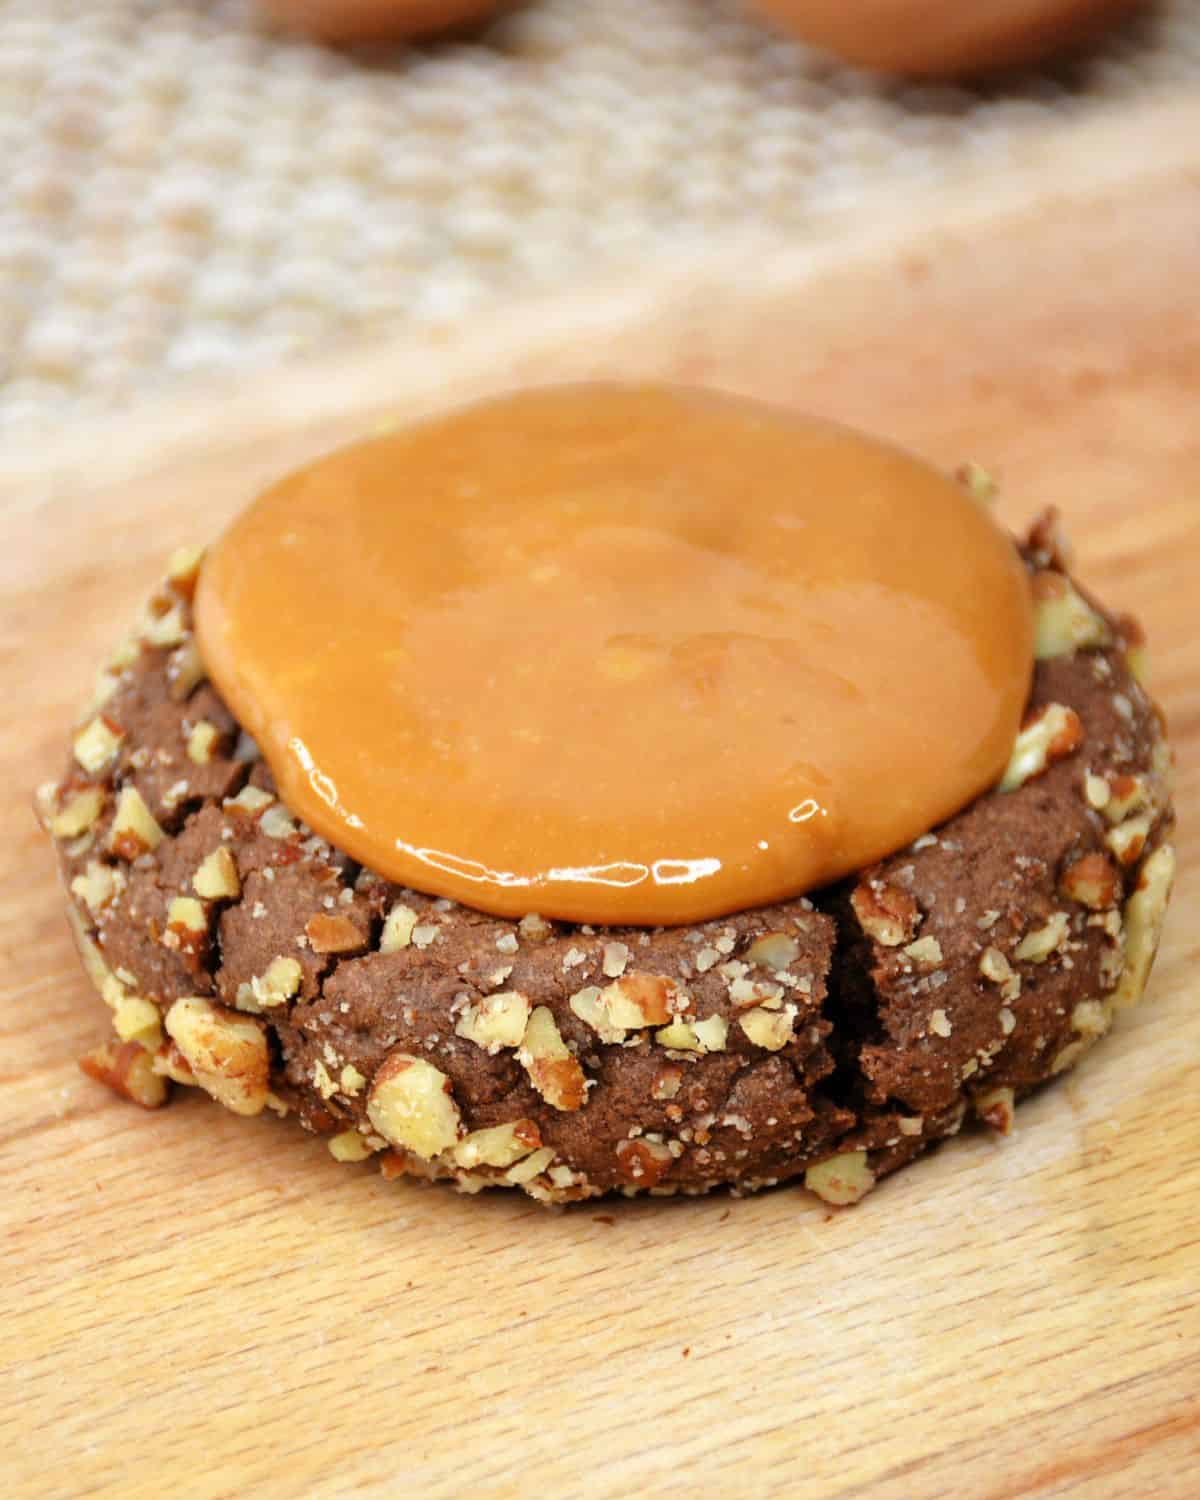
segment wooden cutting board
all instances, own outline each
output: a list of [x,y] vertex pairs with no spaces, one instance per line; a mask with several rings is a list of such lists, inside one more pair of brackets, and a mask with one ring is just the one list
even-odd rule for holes
[[[197,394],[133,420],[45,438],[0,459],[0,753],[8,796],[0,816],[3,1214],[7,1220],[0,1339],[8,1372],[0,1423],[10,1493],[31,1496],[245,1495],[947,1497],[1190,1497],[1200,1494],[1200,1121],[1197,1110],[1200,697],[1200,104],[1182,101],[1050,136],[1006,172],[919,200],[880,204],[870,223],[827,225],[803,248],[740,242],[476,325],[438,343],[361,350]],[[1182,873],[1149,1001],[1072,1075],[1023,1107],[1012,1139],[968,1133],[846,1212],[786,1189],[745,1201],[620,1202],[551,1213],[510,1195],[467,1199],[333,1164],[323,1146],[284,1122],[234,1119],[194,1095],[151,1117],[116,1102],[74,1068],[107,1019],[74,961],[46,849],[26,804],[30,787],[57,771],[68,724],[96,663],[176,543],[206,538],[270,474],[380,421],[516,382],[603,372],[658,374],[717,383],[827,412],[901,438],[946,465],[975,456],[1000,472],[1013,520],[1052,500],[1065,508],[1088,582],[1144,619],[1178,747]]]

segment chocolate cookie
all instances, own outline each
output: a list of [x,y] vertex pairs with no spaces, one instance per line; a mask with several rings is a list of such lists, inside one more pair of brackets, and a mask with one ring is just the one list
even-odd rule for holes
[[1109,616],[1068,578],[1051,520],[1036,526],[1025,549],[1037,605],[1037,668],[1028,713],[1001,785],[903,851],[834,889],[686,929],[604,928],[496,918],[388,884],[314,835],[279,801],[268,769],[207,681],[189,629],[198,558],[178,557],[135,633],[110,661],[75,739],[65,778],[39,793],[39,810],[57,845],[73,930],[89,974],[112,1011],[116,1038],[84,1060],[84,1069],[146,1107],[164,1103],[171,1082],[198,1085],[236,1113],[293,1112],[344,1161],[378,1155],[384,1174],[453,1179],[464,1192],[511,1184],[548,1203],[612,1192],[701,1193],[722,1185],[748,1190],[800,1176],[828,1202],[849,1203],[926,1146],[958,1130],[969,1110],[1007,1132],[1016,1099],[1072,1064],[1144,990],[1172,880],[1170,761],[1159,714],[1136,679],[1140,639],[1132,622]]

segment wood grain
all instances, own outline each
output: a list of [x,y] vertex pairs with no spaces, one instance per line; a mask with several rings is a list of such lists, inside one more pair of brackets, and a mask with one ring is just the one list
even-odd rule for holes
[[[1200,1132],[1195,1102],[1198,857],[1191,831],[1200,801],[1200,359],[1200,105],[1180,105],[1061,135],[1003,176],[933,200],[881,207],[874,224],[799,248],[744,244],[477,326],[442,347],[372,349],[201,395],[112,431],[102,428],[0,460],[0,757],[9,794],[0,813],[0,999],[5,1245],[0,1341],[7,1376],[0,1425],[10,1492],[22,1496],[261,1495],[902,1497],[906,1500],[1194,1497],[1200,1490]],[[106,1022],[75,961],[26,789],[56,770],[69,719],[98,658],[174,544],[208,536],[267,474],[378,421],[508,383],[606,371],[667,374],[769,395],[886,431],[947,464],[973,455],[1000,470],[1014,519],[1053,499],[1065,507],[1088,581],[1144,618],[1178,749],[1182,875],[1148,1003],[1070,1077],[1023,1107],[1012,1140],[967,1134],[848,1211],[833,1213],[794,1190],[743,1200],[603,1204],[555,1214],[502,1195],[477,1200],[381,1180],[366,1168],[339,1166],[288,1123],[238,1120],[191,1096],[152,1118],[114,1102],[73,1067]]]

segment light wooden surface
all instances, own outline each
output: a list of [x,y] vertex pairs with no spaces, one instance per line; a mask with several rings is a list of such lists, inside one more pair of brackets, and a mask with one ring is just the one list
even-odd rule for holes
[[[0,749],[7,792],[0,818],[0,1116],[5,1254],[0,1311],[0,1465],[18,1496],[697,1496],[1189,1499],[1200,1492],[1200,1130],[1197,1112],[1197,806],[1200,796],[1200,106],[1181,106],[1058,140],[1004,177],[937,200],[882,208],[876,225],[803,251],[745,245],[478,327],[442,348],[363,350],[37,451],[0,458]],[[974,455],[1001,472],[1014,519],[1050,499],[1065,507],[1088,582],[1144,619],[1179,750],[1182,876],[1147,1005],[1059,1085],[1023,1107],[1012,1140],[968,1134],[842,1213],[788,1189],[749,1200],[597,1204],[553,1214],[513,1197],[460,1198],[341,1165],[288,1123],[235,1119],[195,1096],[146,1117],[78,1075],[73,1060],[103,1033],[106,1016],[78,970],[26,791],[57,768],[67,725],[99,656],[176,542],[205,538],[270,473],[376,421],[498,385],[602,370],[670,374],[759,392],[872,426],[949,463]]]

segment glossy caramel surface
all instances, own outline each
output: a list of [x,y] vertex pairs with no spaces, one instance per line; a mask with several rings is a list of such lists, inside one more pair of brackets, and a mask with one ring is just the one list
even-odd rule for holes
[[521,392],[341,450],[272,487],[233,524],[206,559],[197,600],[200,645],[214,682],[266,755],[288,805],[321,834],[387,877],[501,915],[529,912],[596,923],[684,923],[791,896],[820,885],[910,841],[996,781],[1017,731],[1032,667],[1028,581],[1009,538],[956,483],[903,453],[855,433],[742,399],[674,387],[577,386]]

